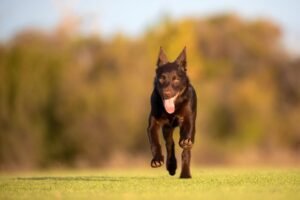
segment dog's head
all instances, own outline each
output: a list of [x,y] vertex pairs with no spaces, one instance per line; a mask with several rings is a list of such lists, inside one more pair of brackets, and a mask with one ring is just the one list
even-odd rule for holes
[[186,72],[186,64],[187,66],[186,57],[186,49],[185,47],[174,62],[169,62],[165,53],[161,47],[160,49],[157,64],[156,74],[155,81],[155,86],[159,93],[163,101],[164,106],[166,111],[170,114],[174,113],[175,109],[175,102],[177,97],[188,87],[189,81]]

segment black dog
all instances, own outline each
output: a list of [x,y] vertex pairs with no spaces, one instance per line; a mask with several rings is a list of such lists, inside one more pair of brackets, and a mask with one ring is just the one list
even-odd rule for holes
[[150,165],[155,168],[161,166],[164,162],[164,157],[162,154],[161,146],[159,140],[159,130],[161,127],[166,144],[167,155],[166,166],[170,175],[174,175],[176,171],[177,165],[174,148],[175,146],[173,138],[173,131],[175,127],[180,126],[180,139],[179,144],[182,149],[183,147],[182,158],[182,169],[180,178],[191,178],[190,167],[191,149],[194,142],[195,132],[195,125],[197,101],[196,93],[193,87],[190,83],[186,73],[186,49],[185,47],[178,57],[174,62],[169,62],[161,47],[157,63],[156,76],[154,82],[154,89],[151,96],[151,112],[149,118],[148,135],[151,147],[153,158]]

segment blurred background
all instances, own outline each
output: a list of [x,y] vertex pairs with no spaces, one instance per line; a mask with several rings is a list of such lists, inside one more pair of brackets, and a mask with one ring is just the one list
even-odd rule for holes
[[[300,3],[296,0],[239,1],[235,0],[201,1],[157,0],[149,1],[127,0],[102,1],[92,0],[0,0],[0,170],[27,170],[51,168],[75,168],[149,166],[151,155],[146,130],[155,68],[159,47],[163,46],[170,60],[175,59],[184,46],[187,45],[188,65],[188,74],[198,94],[198,111],[196,141],[193,151],[193,165],[288,165],[300,165],[300,22],[299,17]],[[180,156],[178,144],[176,153]],[[179,134],[175,134],[177,143]]]

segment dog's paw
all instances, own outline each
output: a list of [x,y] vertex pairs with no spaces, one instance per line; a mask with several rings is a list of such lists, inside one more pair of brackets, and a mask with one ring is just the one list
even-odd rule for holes
[[162,155],[156,155],[151,161],[151,166],[152,168],[156,168],[161,167],[164,163],[164,156]]
[[173,176],[175,175],[177,167],[177,161],[175,157],[171,157],[171,158],[167,160],[167,164],[165,165],[167,165],[167,169],[170,175]]
[[188,179],[192,178],[191,174],[189,173],[181,173],[180,178],[183,179]]
[[179,142],[179,146],[184,149],[191,149],[193,144],[192,140],[190,139],[192,138],[189,138],[185,139],[181,139]]

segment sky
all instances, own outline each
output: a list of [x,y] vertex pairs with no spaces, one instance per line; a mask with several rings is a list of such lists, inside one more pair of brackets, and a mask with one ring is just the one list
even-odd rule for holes
[[10,39],[18,32],[27,28],[38,28],[47,31],[53,30],[61,20],[65,13],[75,14],[87,25],[86,29],[92,28],[104,37],[109,37],[119,32],[122,32],[130,36],[137,36],[141,34],[150,26],[158,22],[161,17],[166,15],[174,19],[178,19],[184,17],[204,17],[224,13],[234,13],[250,20],[262,18],[270,19],[274,21],[282,28],[284,36],[284,44],[292,51],[300,54],[300,0],[253,0],[249,1],[243,0],[153,0],[149,1],[135,0],[43,0],[0,0],[0,41],[4,42]]

